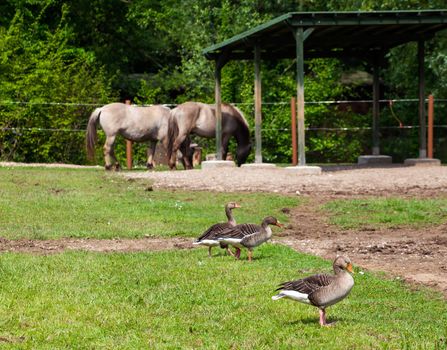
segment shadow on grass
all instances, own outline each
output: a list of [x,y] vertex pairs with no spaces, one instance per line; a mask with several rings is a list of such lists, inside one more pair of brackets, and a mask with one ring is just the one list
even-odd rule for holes
[[[295,326],[301,324],[314,324],[319,326],[319,317],[318,312],[317,312],[315,317],[305,317],[301,318],[291,321],[285,323],[285,325],[290,326]],[[327,318],[327,323],[335,326],[336,325],[340,322],[344,322],[346,318],[340,317],[330,317],[332,318]]]

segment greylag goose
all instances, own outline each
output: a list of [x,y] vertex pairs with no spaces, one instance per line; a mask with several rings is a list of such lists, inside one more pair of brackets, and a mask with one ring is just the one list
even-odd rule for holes
[[282,283],[278,289],[280,293],[272,297],[273,301],[285,297],[300,302],[312,305],[319,308],[320,316],[320,325],[325,326],[329,325],[326,320],[326,316],[325,309],[330,306],[344,299],[350,292],[354,284],[354,280],[350,273],[353,273],[352,263],[349,258],[342,256],[338,256],[333,263],[334,275],[324,274],[320,274],[314,275],[301,279]]
[[220,242],[217,240],[222,232],[237,225],[232,213],[232,209],[236,208],[240,208],[240,205],[234,202],[231,202],[225,205],[225,211],[228,221],[224,223],[218,223],[213,225],[206,230],[193,244],[198,245],[209,246],[208,254],[211,258],[211,251],[212,247],[219,246],[224,249],[226,249],[232,256],[233,254],[228,247],[228,245]]
[[243,224],[237,225],[222,232],[218,241],[236,247],[235,258],[240,259],[241,248],[246,248],[248,251],[248,260],[252,261],[252,252],[254,248],[269,240],[272,236],[272,231],[269,225],[275,225],[279,227],[284,227],[276,218],[271,216],[264,218],[261,225],[251,224]]

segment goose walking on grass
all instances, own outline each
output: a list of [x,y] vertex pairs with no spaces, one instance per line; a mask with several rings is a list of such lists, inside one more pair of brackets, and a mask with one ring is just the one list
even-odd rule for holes
[[282,283],[278,289],[280,293],[272,297],[273,301],[282,298],[288,298],[300,302],[312,305],[319,308],[320,316],[320,325],[325,326],[329,325],[326,320],[326,308],[344,299],[350,292],[355,283],[350,273],[353,273],[352,263],[348,257],[338,256],[333,263],[334,275],[324,274],[318,274],[301,279]]
[[236,247],[235,257],[239,260],[242,247],[248,249],[248,260],[251,261],[254,248],[269,240],[272,236],[272,231],[269,225],[275,225],[279,227],[284,227],[276,218],[270,216],[265,218],[264,219],[261,225],[251,224],[243,224],[237,225],[222,232],[221,237],[217,241]]
[[240,205],[234,202],[231,202],[225,205],[225,211],[228,221],[224,223],[218,223],[213,225],[206,230],[193,244],[198,245],[208,246],[208,254],[210,258],[212,256],[211,251],[212,247],[219,246],[224,249],[226,249],[229,254],[234,255],[229,248],[227,244],[222,243],[217,240],[220,236],[220,234],[226,230],[236,226],[236,222],[234,218],[232,213],[232,209],[236,208],[240,208]]

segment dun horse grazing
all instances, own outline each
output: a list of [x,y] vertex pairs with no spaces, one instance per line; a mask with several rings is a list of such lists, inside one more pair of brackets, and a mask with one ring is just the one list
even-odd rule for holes
[[[173,144],[169,146],[171,152],[170,156],[169,165],[171,168],[175,168],[176,154],[178,149],[182,150],[183,148],[187,149],[188,139],[189,133],[208,138],[214,138],[216,133],[216,106],[197,102],[187,102],[178,106],[171,111],[172,116],[169,127],[169,142]],[[239,166],[245,162],[250,152],[251,148],[250,136],[248,124],[240,110],[233,106],[228,104],[222,104],[222,151],[223,159],[225,159],[228,151],[228,145],[231,137],[234,136],[237,143],[236,159]],[[184,157],[185,168],[191,169],[192,165],[188,159]]]
[[137,142],[149,142],[147,166],[149,169],[153,167],[153,159],[157,142],[161,141],[168,151],[168,156],[172,152],[167,148],[170,147],[167,136],[170,116],[170,109],[160,105],[145,107],[132,106],[121,103],[112,103],[96,109],[91,115],[88,124],[86,138],[87,152],[90,159],[94,159],[94,148],[97,138],[96,124],[99,122],[106,135],[106,140],[104,147],[105,169],[110,170],[114,166],[115,170],[119,170],[119,164],[116,159],[114,152],[114,143],[117,135],[121,135],[126,139]]

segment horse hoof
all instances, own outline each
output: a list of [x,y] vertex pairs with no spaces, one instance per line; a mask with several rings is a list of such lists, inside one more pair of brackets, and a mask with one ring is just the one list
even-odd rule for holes
[[152,164],[148,163],[147,162],[146,167],[149,171],[150,170],[154,169],[154,166]]
[[106,165],[105,168],[106,171],[111,171],[112,170],[112,166],[110,165]]
[[116,171],[120,171],[121,169],[120,165],[118,164],[116,164],[114,170]]

